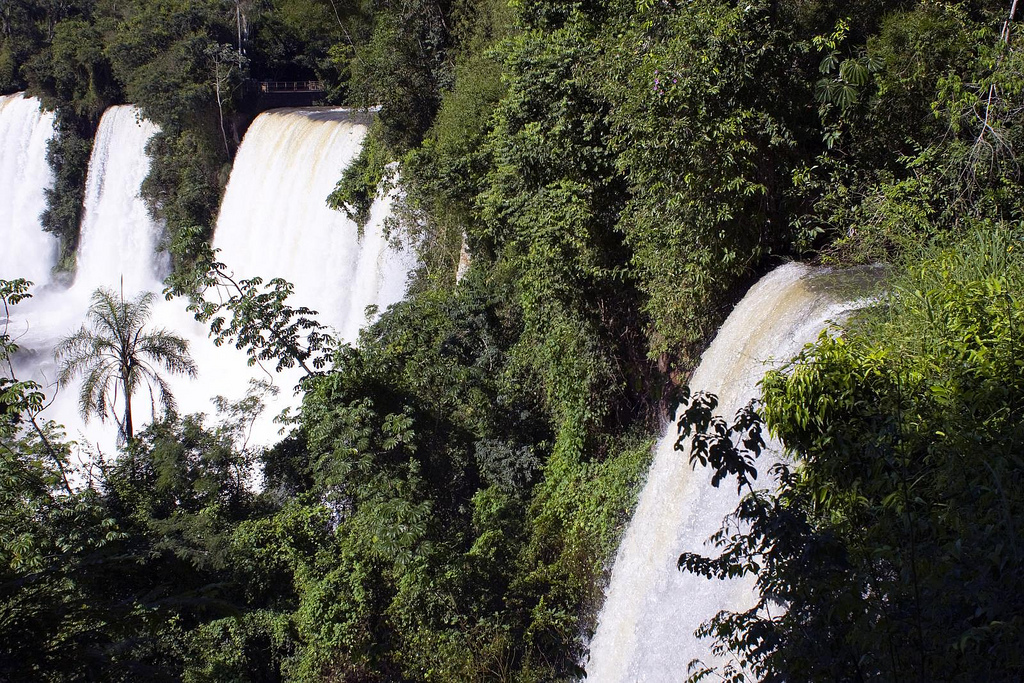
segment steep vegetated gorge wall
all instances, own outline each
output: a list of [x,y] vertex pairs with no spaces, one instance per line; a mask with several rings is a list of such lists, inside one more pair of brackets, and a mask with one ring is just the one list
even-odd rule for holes
[[[1024,324],[1019,116],[1024,58],[1018,5],[1007,0],[802,2],[423,2],[78,0],[62,3],[9,2],[0,13],[0,295],[9,314],[0,331],[0,515],[0,669],[10,680],[136,680],[443,681],[822,680],[1015,680],[1021,677],[1024,567],[1016,539],[1022,517],[1020,324]],[[111,424],[90,423],[101,452],[77,445],[77,384],[54,393],[52,347],[80,324],[97,285],[125,291],[169,289],[174,298],[152,303],[152,323],[190,340],[201,378],[168,377],[179,411],[149,415],[149,397],[136,393],[137,430],[117,444]],[[315,80],[323,107],[259,113],[260,83]],[[884,281],[868,295],[831,286],[846,279]]]

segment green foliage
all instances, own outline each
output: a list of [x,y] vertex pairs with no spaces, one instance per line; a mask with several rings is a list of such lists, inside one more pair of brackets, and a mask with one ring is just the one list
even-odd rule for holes
[[713,470],[711,485],[717,488],[724,479],[730,476],[736,477],[738,495],[745,487],[753,493],[753,482],[757,477],[757,471],[752,465],[766,445],[762,436],[761,420],[756,410],[756,401],[752,401],[738,411],[733,425],[729,425],[720,417],[712,414],[718,404],[717,397],[705,392],[699,392],[691,398],[687,386],[680,397],[680,407],[685,408],[678,418],[678,437],[673,449],[683,452],[688,439],[690,444],[689,463],[695,470],[698,465],[705,467],[710,465]]
[[[260,517],[271,509],[246,487],[250,454],[234,449],[231,427],[206,428],[201,415],[163,420],[142,431],[116,462],[92,461],[91,468],[77,473],[89,486],[77,492],[63,482],[22,526],[45,553],[43,566],[22,569],[17,577],[4,576],[3,589],[5,634],[0,656],[13,679],[65,681],[88,680],[132,681],[140,675],[169,680],[211,680],[211,676],[234,674],[242,680],[272,680],[279,677],[289,645],[289,613],[274,609],[289,599],[279,586],[272,603],[249,580],[260,575],[251,559],[256,552],[235,542],[247,538],[238,522]],[[23,501],[28,485],[19,481]]]
[[323,326],[316,319],[316,312],[305,307],[293,308],[285,301],[292,295],[293,285],[279,278],[272,279],[265,287],[261,278],[236,280],[222,263],[214,261],[217,252],[204,243],[194,248],[200,256],[192,269],[184,270],[171,279],[166,292],[167,296],[188,296],[190,301],[187,307],[199,321],[210,325],[210,335],[218,347],[229,340],[247,353],[249,366],[265,361],[276,361],[276,372],[297,365],[302,368],[307,378],[317,375],[328,362],[327,349],[332,340]]
[[25,83],[20,71],[22,66],[38,49],[43,35],[37,23],[33,20],[39,9],[29,0],[12,0],[0,8],[0,66],[0,92],[9,93],[24,89]]
[[822,55],[819,70],[822,76],[815,85],[815,98],[819,103],[819,115],[826,124],[824,138],[827,147],[831,149],[842,134],[841,128],[842,120],[860,100],[860,92],[870,81],[872,74],[882,69],[883,64],[877,56],[861,54],[854,56],[844,56],[841,51],[849,30],[849,23],[840,19],[833,34],[826,36],[816,36],[812,38],[813,45]]
[[630,517],[651,460],[653,441],[647,437],[632,434],[600,444],[598,457],[577,457],[567,449],[554,452],[545,466],[544,477],[530,506],[530,536],[527,548],[527,573],[519,580],[534,600],[524,638],[529,647],[524,665],[523,680],[571,680],[580,673],[578,667],[587,642],[580,640],[580,633],[592,633],[602,597],[601,587],[622,534]]
[[[37,417],[46,399],[36,383],[17,379],[10,357],[19,349],[9,336],[6,322],[0,334],[0,487],[0,639],[0,667],[11,680],[37,679],[44,671],[49,681],[79,680],[95,671],[95,657],[90,651],[102,648],[112,635],[104,620],[112,614],[89,600],[89,583],[97,579],[96,568],[124,536],[116,521],[108,515],[98,494],[91,486],[72,487],[71,480],[87,481],[88,472],[74,466],[60,428]],[[5,321],[10,307],[29,297],[28,284],[25,280],[0,281],[0,295]]]
[[282,80],[305,77],[312,72],[328,88],[328,101],[334,103],[345,102],[350,85],[351,65],[358,47],[353,41],[363,42],[368,29],[365,3],[324,0],[280,0],[273,3],[250,3],[248,15],[250,23],[247,54],[251,61],[251,68],[255,73]]
[[[501,78],[501,65],[490,52],[471,52],[457,61],[455,85],[443,94],[441,107],[433,126],[421,146],[411,151],[401,160],[401,182],[405,191],[394,211],[398,233],[416,246],[423,275],[421,279],[435,286],[451,286],[460,267],[464,245],[470,238],[469,227],[476,218],[476,197],[483,189],[490,159],[484,146],[492,113],[505,91]],[[497,9],[483,7],[472,24],[473,34],[469,41],[489,45],[495,34],[507,30]]]
[[835,106],[824,102],[821,111],[828,142],[835,148],[795,175],[800,193],[812,199],[813,211],[793,222],[798,230],[826,236],[833,241],[826,253],[838,262],[864,262],[919,257],[921,245],[956,243],[976,221],[1000,221],[1019,212],[1010,198],[1020,181],[1019,169],[1010,161],[1019,145],[1017,125],[1004,108],[1019,95],[1015,64],[1021,58],[1013,44],[1001,41],[989,23],[979,20],[963,6],[924,3],[887,17],[877,34],[847,59],[858,59],[870,65],[868,82],[858,88],[858,101],[841,115]]
[[939,83],[948,73],[963,73],[969,69],[979,47],[994,38],[984,27],[969,21],[962,5],[920,4],[912,10],[889,15],[884,21],[880,31],[867,42],[865,53],[860,59],[873,67],[871,77],[875,89],[871,94],[870,109],[867,114],[871,132],[864,130],[862,144],[875,146],[874,151],[884,160],[881,151],[909,153],[913,152],[913,143],[923,144],[942,135],[941,122],[929,115]]
[[[45,226],[62,237],[62,269],[72,269],[89,144],[100,116],[109,105],[127,101],[139,106],[146,117],[161,127],[148,149],[154,163],[142,190],[154,214],[165,221],[172,243],[188,242],[189,231],[198,226],[209,239],[231,158],[260,103],[248,79],[302,79],[318,77],[327,81],[335,102],[347,95],[351,55],[340,61],[329,56],[335,43],[347,42],[352,48],[352,35],[364,40],[369,30],[361,5],[330,0],[288,0],[274,3],[258,0],[184,2],[180,0],[78,0],[74,2],[32,3],[13,0],[4,4],[0,52],[0,90],[6,92],[24,86],[58,114],[58,132],[51,146],[50,158],[57,180],[49,195]],[[181,249],[175,267],[190,265],[194,255]]]
[[[168,524],[160,530],[168,537],[175,535],[174,521],[204,512],[204,517],[218,520],[245,519],[254,502],[246,481],[251,472],[251,455],[239,449],[235,434],[223,425],[211,429],[205,428],[202,415],[190,415],[177,419],[171,417],[149,425],[117,467],[128,486],[119,490],[122,500],[127,502],[129,495],[142,497],[130,501],[136,515],[144,513],[152,524],[161,519]],[[211,545],[212,535],[205,528],[195,539],[195,543]],[[111,480],[121,482],[115,474]]]
[[92,128],[87,120],[77,117],[60,108],[56,116],[54,134],[48,144],[47,159],[54,172],[54,186],[46,189],[47,206],[40,218],[43,228],[59,237],[60,247],[59,269],[69,271],[73,269],[78,242],[80,221],[83,208],[87,168],[92,149]]
[[[650,455],[650,441],[641,437],[595,439],[595,450],[581,457],[579,447],[559,446],[551,457],[555,421],[545,409],[541,397],[518,382],[510,355],[521,324],[517,309],[508,307],[500,285],[471,271],[458,291],[430,290],[396,306],[364,333],[358,349],[343,347],[336,352],[334,370],[308,382],[297,448],[304,449],[311,464],[273,455],[275,481],[309,487],[299,500],[264,522],[245,524],[246,534],[267,550],[251,554],[246,570],[256,576],[289,577],[298,602],[294,612],[295,637],[302,644],[286,666],[295,680],[373,680],[400,677],[419,680],[459,680],[503,674],[528,680],[568,677],[577,671],[581,614],[591,621],[596,610],[596,586],[624,523]],[[258,594],[269,579],[254,580]],[[307,531],[286,531],[309,521]]]
[[[92,588],[103,584],[102,565],[124,536],[113,518],[108,517],[94,489],[73,490],[65,486],[66,459],[53,460],[46,456],[37,440],[9,440],[0,451],[0,522],[4,525],[0,543],[0,603],[2,642],[0,663],[10,680],[35,680],[72,681],[98,674],[98,658],[117,631],[108,625],[118,618],[117,610],[94,602]],[[54,442],[59,435],[51,432],[48,437]],[[109,680],[124,680],[119,675]]]
[[[60,240],[60,257],[57,269],[68,271],[73,269],[83,202],[87,169],[95,128],[105,108],[119,99],[120,92],[105,54],[103,37],[95,25],[86,18],[89,3],[69,2],[52,7],[31,9],[14,7],[5,22],[13,45],[18,33],[32,37],[32,47],[18,57],[19,66],[11,81],[26,81],[31,94],[40,96],[45,108],[56,111],[55,132],[48,145],[47,159],[54,173],[54,186],[46,190],[47,206],[41,218],[44,229],[55,234]],[[39,14],[47,15],[49,22],[44,41],[37,23]]]
[[[170,1],[125,3],[109,18],[119,27],[109,35],[107,48],[115,75],[124,84],[125,96],[161,129],[146,148],[154,163],[142,189],[153,213],[165,221],[173,245],[184,241],[189,230],[198,225],[209,238],[227,173],[221,168],[230,160],[239,143],[246,119],[241,113],[244,80],[248,75],[248,63],[234,52],[234,11],[228,11],[227,3],[180,3]],[[178,252],[175,267],[190,263],[194,254]]]
[[223,683],[227,681],[258,681],[261,673],[266,672],[275,677],[290,654],[294,641],[294,634],[288,616],[269,611],[254,611],[244,614],[241,618],[232,617],[206,622],[190,635],[187,647],[188,659],[185,664],[182,680],[186,683]]
[[439,105],[441,90],[450,85],[452,66],[448,52],[452,41],[447,23],[450,10],[450,2],[427,2],[423,0],[410,0],[402,3],[382,2],[374,7],[372,32],[365,44],[356,48],[355,57],[350,63],[351,75],[350,102],[363,106],[380,106],[381,126],[379,134],[383,143],[400,152],[418,144],[431,124]]
[[0,304],[3,308],[4,320],[0,341],[0,362],[4,367],[5,375],[0,378],[0,388],[3,392],[0,396],[0,406],[4,407],[0,415],[0,426],[8,430],[18,427],[22,414],[28,412],[39,412],[43,403],[43,397],[36,382],[18,382],[11,371],[11,359],[19,347],[9,334],[9,324],[10,308],[31,297],[28,291],[32,283],[21,278],[13,280],[0,280]]
[[379,140],[379,134],[375,134],[376,128],[372,128],[358,156],[344,170],[342,176],[335,189],[327,198],[328,205],[337,210],[343,210],[350,219],[362,228],[368,220],[371,206],[375,198],[381,190],[381,183],[385,181],[389,159],[388,153]]
[[171,247],[176,270],[192,267],[202,252],[201,242],[210,237],[220,198],[220,189],[226,182],[218,153],[220,146],[212,136],[191,131],[175,135],[161,131],[154,134],[146,148],[152,159],[151,169],[141,188],[155,216],[165,221],[173,236]]
[[111,35],[107,46],[113,72],[125,86],[125,93],[128,99],[142,108],[144,113],[167,130],[177,132],[213,114],[217,106],[214,93],[215,59],[210,48],[232,43],[228,17],[216,2],[185,3],[165,1],[126,3],[110,17],[119,21],[118,29]]
[[551,34],[533,30],[508,41],[504,47],[507,91],[493,114],[493,126],[485,146],[493,164],[485,177],[484,191],[478,197],[481,221],[471,225],[470,241],[479,256],[494,255],[497,271],[515,282],[515,297],[523,312],[524,332],[513,352],[513,368],[520,383],[539,385],[549,409],[559,421],[558,439],[578,452],[591,446],[585,442],[605,420],[615,419],[608,410],[623,388],[645,372],[644,364],[624,366],[617,359],[644,355],[643,342],[633,331],[641,327],[630,305],[637,296],[625,267],[629,257],[614,226],[622,203],[622,186],[606,144],[608,132],[604,118],[605,104],[596,96],[581,66],[594,59],[595,46],[584,38],[591,29],[582,16]]
[[610,143],[616,154],[616,165],[628,181],[630,199],[619,225],[633,251],[633,263],[653,325],[652,352],[690,352],[706,339],[723,315],[714,302],[770,254],[786,250],[789,240],[785,223],[787,178],[800,150],[801,106],[811,100],[808,85],[791,66],[799,59],[798,50],[772,3],[694,2],[676,11],[659,11],[633,19],[620,34],[606,41],[602,84],[613,107]]
[[44,104],[56,103],[59,108],[67,108],[73,115],[96,121],[105,109],[119,95],[119,89],[112,76],[110,66],[104,53],[104,46],[101,34],[94,25],[80,17],[69,18],[55,24],[54,29],[47,48],[35,56],[25,67],[26,73],[34,88],[38,88],[45,94]]
[[[723,531],[724,558],[687,557],[684,566],[714,577],[758,570],[763,599],[787,604],[785,615],[724,615],[704,629],[738,654],[732,671],[794,680],[922,677],[1019,678],[1015,525],[1019,516],[1014,336],[1019,278],[1015,237],[995,237],[957,257],[965,236],[1019,220],[1020,39],[1016,24],[1002,35],[1003,2],[826,2],[455,0],[451,2],[86,0],[55,3],[8,2],[1,9],[0,88],[27,86],[60,113],[52,159],[58,176],[46,220],[72,254],[92,128],[105,104],[130,99],[161,127],[144,193],[169,230],[176,271],[168,291],[188,296],[219,342],[239,343],[254,361],[305,367],[303,412],[285,441],[264,452],[249,451],[240,435],[261,401],[253,394],[211,428],[201,416],[168,417],[147,429],[117,462],[97,464],[93,493],[59,491],[64,449],[56,432],[34,421],[39,388],[10,378],[0,386],[4,436],[14,434],[10,501],[35,501],[13,516],[5,549],[44,568],[0,584],[19,612],[13,661],[51,678],[123,680],[160,673],[186,681],[576,680],[601,583],[650,456],[648,431],[743,286],[780,256],[814,255],[839,263],[886,261],[913,274],[881,313],[805,353],[806,365],[767,380],[765,414],[805,464],[782,468],[782,493],[748,496],[738,514],[750,527]],[[360,158],[346,170],[330,201],[361,222],[387,176],[403,185],[389,236],[417,249],[423,260],[408,300],[383,312],[354,348],[334,345],[309,310],[289,303],[290,284],[229,278],[207,244],[228,164],[258,104],[247,78],[304,79],[323,79],[329,102],[381,107]],[[691,402],[702,435],[695,459],[749,484],[760,437],[752,411],[736,426],[713,420],[713,409]],[[73,520],[86,541],[56,554]],[[264,475],[262,492],[246,484],[257,464]],[[935,246],[952,250],[920,265]]]

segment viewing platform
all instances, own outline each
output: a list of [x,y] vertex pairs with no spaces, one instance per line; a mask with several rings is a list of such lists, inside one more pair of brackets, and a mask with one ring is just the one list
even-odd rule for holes
[[246,90],[252,102],[251,108],[256,113],[270,109],[288,107],[306,107],[322,104],[327,92],[325,82],[317,80],[260,80],[252,79],[246,82]]
[[258,89],[260,93],[268,94],[289,93],[324,93],[325,89],[321,81],[311,80],[303,81],[258,81]]

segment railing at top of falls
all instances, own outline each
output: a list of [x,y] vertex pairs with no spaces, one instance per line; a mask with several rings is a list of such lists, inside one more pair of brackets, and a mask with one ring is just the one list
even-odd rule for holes
[[310,92],[325,92],[325,89],[321,81],[311,80],[303,81],[258,81],[258,88],[261,93],[287,93]]

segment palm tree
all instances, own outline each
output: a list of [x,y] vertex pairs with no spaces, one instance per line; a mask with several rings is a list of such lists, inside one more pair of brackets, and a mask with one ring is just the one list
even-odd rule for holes
[[[167,383],[158,373],[155,364],[170,373],[196,377],[197,368],[188,351],[188,341],[162,328],[148,331],[142,329],[149,319],[155,295],[151,292],[143,293],[130,302],[106,288],[99,288],[93,294],[85,325],[78,331],[62,340],[55,349],[55,356],[60,365],[57,386],[66,387],[79,373],[84,375],[79,400],[81,414],[87,421],[92,413],[98,415],[102,421],[112,415],[118,424],[120,441],[130,442],[133,437],[131,398],[143,383],[148,387],[154,414],[159,403],[172,412],[176,405]],[[119,398],[124,401],[123,419],[118,418],[114,405]]]

